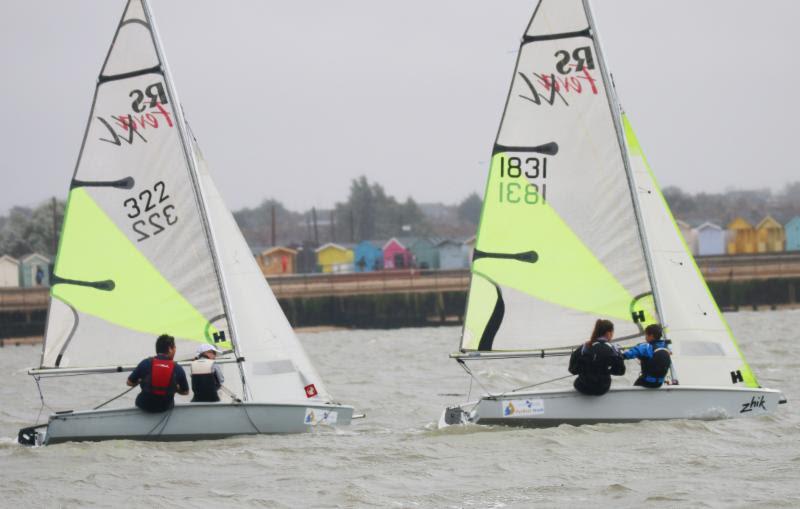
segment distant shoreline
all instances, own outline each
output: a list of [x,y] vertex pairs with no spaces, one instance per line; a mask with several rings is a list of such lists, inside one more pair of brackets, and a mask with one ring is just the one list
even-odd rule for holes
[[[757,312],[778,311],[800,309],[800,303],[792,304],[767,305],[751,306],[740,306],[737,310],[727,309],[721,310],[725,313],[746,312]],[[0,338],[0,348],[16,346],[31,345],[36,345],[41,344],[43,340],[43,336],[28,336],[30,337],[8,338]],[[312,334],[335,331],[358,330],[356,327],[346,327],[331,325],[323,325],[319,326],[295,327],[294,332],[304,334]]]

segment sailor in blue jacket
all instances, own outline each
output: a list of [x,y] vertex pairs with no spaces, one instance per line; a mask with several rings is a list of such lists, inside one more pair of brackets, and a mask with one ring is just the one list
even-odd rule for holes
[[651,324],[645,330],[645,336],[646,342],[636,345],[623,353],[624,359],[632,359],[636,358],[640,359],[641,365],[641,374],[633,385],[651,388],[659,388],[663,383],[671,365],[671,353],[667,347],[666,343],[662,338],[662,327],[657,324]]

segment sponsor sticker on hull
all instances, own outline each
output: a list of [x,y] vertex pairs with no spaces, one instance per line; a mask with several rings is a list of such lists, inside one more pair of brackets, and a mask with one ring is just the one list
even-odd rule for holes
[[319,425],[334,425],[337,423],[338,415],[337,411],[315,408],[306,408],[304,420],[305,424],[314,426]]
[[541,399],[523,399],[519,400],[508,400],[503,402],[503,417],[520,417],[540,415],[545,413],[544,401]]

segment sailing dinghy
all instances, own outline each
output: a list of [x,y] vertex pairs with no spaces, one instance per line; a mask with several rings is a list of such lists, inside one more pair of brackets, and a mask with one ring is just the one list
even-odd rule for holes
[[772,411],[786,400],[779,391],[762,388],[746,362],[686,246],[626,117],[622,114],[602,54],[588,0],[540,0],[522,39],[515,70],[494,149],[472,263],[468,303],[459,352],[451,355],[474,378],[474,363],[492,362],[521,363],[509,359],[527,359],[539,363],[556,356],[566,372],[568,354],[587,339],[597,318],[612,319],[621,348],[644,340],[643,329],[650,323],[664,323],[674,362],[667,384],[656,390],[621,385],[618,378],[605,396],[584,396],[570,387],[550,390],[523,388],[487,393],[477,400],[447,408],[440,419],[441,427],[458,423],[500,424],[533,427],[557,425],[668,419],[700,419],[761,415]]
[[177,359],[191,357],[199,345],[207,342],[228,353],[216,359],[223,369],[229,402],[178,404],[163,414],[149,414],[134,408],[58,412],[50,416],[48,424],[20,430],[20,442],[52,444],[67,441],[118,439],[165,440],[195,440],[245,434],[305,432],[318,425],[350,424],[353,408],[335,403],[295,335],[214,184],[194,138],[185,122],[147,0],[129,0],[98,78],[90,118],[71,185],[54,272],[45,338],[40,366],[28,372],[36,378],[131,371],[141,359],[154,354],[155,337],[165,333],[176,337]]

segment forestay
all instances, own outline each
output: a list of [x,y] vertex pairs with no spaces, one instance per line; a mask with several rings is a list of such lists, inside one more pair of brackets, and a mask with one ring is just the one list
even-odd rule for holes
[[749,387],[758,387],[758,383],[740,351],[728,326],[721,314],[685,242],[653,175],[628,119],[623,115],[626,143],[639,201],[643,224],[646,229],[653,268],[659,291],[661,309],[664,315],[680,384],[698,386],[729,386],[740,383]]
[[41,367],[53,369],[132,365],[153,353],[155,337],[166,332],[176,337],[179,358],[191,357],[199,343],[212,343],[225,350],[232,349],[246,360],[241,365],[225,364],[226,385],[245,399],[276,402],[330,399],[326,390],[296,338],[235,223],[213,183],[197,146],[190,139],[146,1],[129,0],[99,77],[87,130],[70,190],[57,259]]
[[503,117],[494,147],[472,266],[472,278],[461,347],[462,351],[534,350],[574,346],[588,338],[596,318],[614,320],[617,336],[639,336],[645,324],[658,320],[632,192],[603,67],[584,4],[581,0],[541,0],[523,37]]

